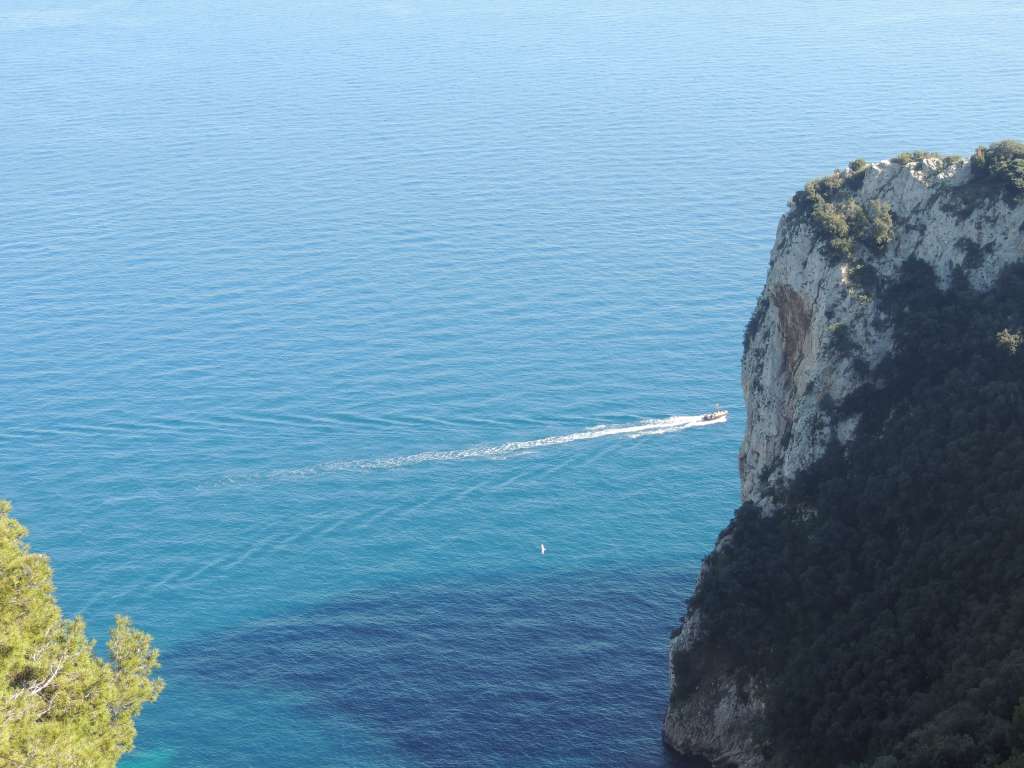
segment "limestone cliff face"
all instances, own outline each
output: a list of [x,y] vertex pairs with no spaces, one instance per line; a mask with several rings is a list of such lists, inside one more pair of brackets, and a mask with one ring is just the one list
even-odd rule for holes
[[[968,160],[921,157],[902,162],[886,161],[834,174],[826,186],[842,198],[832,197],[854,227],[871,232],[868,237],[848,239],[851,247],[838,247],[822,216],[812,211],[806,194],[797,194],[779,225],[766,283],[747,332],[742,368],[742,383],[747,409],[746,433],[740,452],[741,497],[770,515],[777,510],[781,493],[794,476],[821,456],[831,441],[845,442],[853,435],[859,416],[854,412],[840,417],[835,406],[875,375],[875,368],[892,348],[891,323],[876,295],[911,257],[929,263],[946,285],[960,266],[975,289],[989,287],[1003,267],[1024,257],[1024,205],[1017,204],[980,183]],[[664,723],[665,742],[682,753],[705,756],[719,766],[755,767],[765,765],[761,752],[764,680],[747,670],[741,674],[706,649],[696,650],[701,636],[700,611],[691,609],[672,646],[674,696]],[[686,683],[678,686],[679,664],[687,666]],[[876,214],[877,221],[864,224],[864,212]],[[728,547],[728,529],[716,547]]]
[[796,472],[820,457],[831,438],[844,442],[852,433],[857,416],[836,423],[830,411],[871,375],[871,369],[891,350],[890,323],[873,298],[874,290],[855,284],[850,273],[862,261],[875,271],[878,284],[891,279],[908,258],[915,257],[932,265],[941,281],[947,284],[954,268],[961,265],[975,288],[987,288],[1006,264],[1020,259],[1024,206],[1012,205],[996,197],[977,207],[963,194],[971,179],[970,163],[931,158],[909,165],[889,161],[867,166],[861,187],[852,196],[864,206],[877,199],[891,205],[894,235],[879,253],[854,253],[854,258],[839,261],[828,254],[827,246],[807,218],[789,214],[780,221],[767,278],[743,357],[742,382],[749,420],[739,458],[743,500],[773,508],[772,490],[791,480]]

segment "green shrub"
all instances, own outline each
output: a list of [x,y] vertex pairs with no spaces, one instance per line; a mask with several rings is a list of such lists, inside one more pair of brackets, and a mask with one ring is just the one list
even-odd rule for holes
[[907,165],[918,162],[924,159],[942,158],[941,154],[929,151],[918,150],[918,151],[903,152],[892,158],[892,161],[903,165]]
[[1004,185],[1007,193],[1014,199],[1021,199],[1024,195],[1024,143],[1011,140],[1004,140],[993,144],[988,147],[978,147],[972,158],[972,168],[977,176],[994,180]]
[[851,194],[861,187],[868,164],[863,159],[850,162],[850,171],[846,174],[838,170],[827,176],[807,182],[803,191],[794,196],[794,208],[797,214],[807,216],[817,235],[827,242],[826,254],[833,264],[851,259],[858,242],[874,252],[880,252],[893,237],[893,221],[889,204],[877,199],[869,201],[866,208]]
[[867,225],[864,236],[876,251],[883,249],[894,238],[894,226],[891,211],[891,205],[887,202],[876,199],[868,202],[866,214],[867,218]]
[[807,195],[810,202],[810,219],[818,235],[827,241],[829,254],[836,263],[852,257],[856,243],[861,243],[873,252],[880,252],[895,235],[890,204],[877,200],[869,201],[867,208],[851,196],[842,197],[838,202],[830,202],[821,194]]
[[812,182],[816,191],[823,196],[828,197],[841,189],[844,185],[846,178],[838,169],[828,176],[820,178]]
[[842,259],[851,256],[853,249],[853,241],[850,235],[850,226],[843,211],[838,206],[822,200],[814,205],[812,212],[812,219],[819,234],[827,240],[832,254]]

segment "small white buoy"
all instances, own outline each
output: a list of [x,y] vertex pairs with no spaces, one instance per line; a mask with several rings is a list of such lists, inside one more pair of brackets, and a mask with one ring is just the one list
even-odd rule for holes
[[546,555],[546,549],[545,545],[542,542],[540,545],[540,551],[542,555]]

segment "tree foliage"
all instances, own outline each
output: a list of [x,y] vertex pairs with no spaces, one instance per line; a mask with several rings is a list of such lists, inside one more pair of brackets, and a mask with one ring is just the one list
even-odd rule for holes
[[853,194],[861,185],[868,165],[862,159],[851,162],[848,172],[836,171],[830,175],[810,182],[794,197],[797,214],[806,216],[815,231],[827,244],[827,254],[836,263],[853,258],[855,246],[859,243],[871,252],[880,254],[893,237],[893,223],[890,204],[877,199],[868,200],[865,206]]
[[791,485],[783,510],[767,517],[750,504],[741,508],[727,531],[729,543],[713,554],[692,605],[701,609],[704,646],[733,660],[740,672],[763,675],[770,687],[766,718],[773,767],[849,766],[919,768],[1023,767],[1024,752],[1024,462],[1024,360],[1000,331],[1024,327],[1024,266],[1007,267],[992,290],[978,294],[959,273],[949,290],[940,290],[930,266],[912,259],[905,265],[901,279],[879,298],[894,323],[895,349],[864,388],[836,407],[837,418],[848,412],[862,413],[857,435],[844,447],[834,446]]
[[941,159],[944,157],[938,153],[926,150],[918,150],[914,151],[908,151],[902,152],[892,158],[892,161],[902,165],[910,165],[928,159]]
[[164,682],[151,676],[158,667],[158,651],[151,647],[151,637],[134,627],[129,619],[118,615],[108,641],[109,662],[94,654],[94,642],[87,637],[82,618],[65,619],[55,601],[51,570],[46,556],[32,553],[24,541],[27,531],[10,515],[10,502],[0,501],[0,766],[43,768],[111,768],[134,745],[135,719],[144,703],[157,700]]
[[979,147],[972,158],[972,167],[976,175],[995,180],[1003,184],[1008,195],[1016,199],[1024,199],[1024,142],[1005,140],[993,144],[988,147]]

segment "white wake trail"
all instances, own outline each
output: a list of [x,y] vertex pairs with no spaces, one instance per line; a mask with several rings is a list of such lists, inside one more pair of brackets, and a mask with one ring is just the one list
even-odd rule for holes
[[[247,481],[299,480],[336,472],[387,469],[430,462],[441,462],[483,458],[499,458],[546,447],[616,436],[638,437],[661,435],[686,429],[724,423],[728,417],[724,414],[706,421],[702,416],[674,416],[644,421],[636,424],[615,426],[601,424],[582,431],[532,440],[507,442],[502,444],[447,451],[428,451],[410,455],[376,459],[330,462],[304,468],[239,475],[224,479],[218,486],[234,486]],[[308,535],[323,523],[319,521],[311,527],[296,531],[292,528],[289,537],[280,533],[280,526],[242,552],[228,555],[187,572],[179,571],[148,587],[150,591],[158,589],[168,589],[194,581],[210,570],[221,571],[235,567],[272,546],[280,546]],[[329,533],[347,521],[343,518],[332,522],[320,534]],[[429,506],[448,494],[443,493],[420,503],[416,507]],[[122,597],[138,590],[142,584],[137,584],[114,597]],[[86,611],[98,599],[97,595],[79,610]],[[461,495],[479,488],[482,483],[472,488],[458,490]]]
[[616,426],[601,425],[582,431],[532,440],[507,442],[502,444],[444,451],[428,451],[409,455],[374,459],[328,462],[305,468],[272,471],[263,477],[273,480],[299,479],[333,472],[390,469],[432,462],[445,462],[483,458],[501,458],[546,447],[616,436],[638,437],[660,435],[700,426],[708,426],[725,422],[726,416],[706,421],[700,416],[672,416],[667,418],[648,420],[637,424]]

